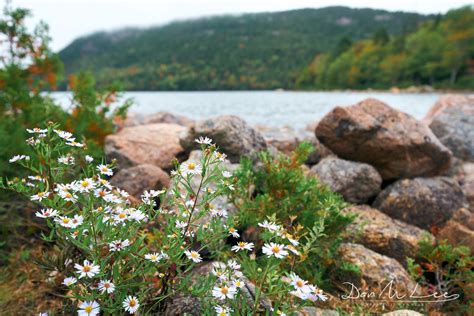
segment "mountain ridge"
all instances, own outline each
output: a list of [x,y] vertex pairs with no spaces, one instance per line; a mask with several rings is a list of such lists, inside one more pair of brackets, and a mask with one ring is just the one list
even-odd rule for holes
[[176,21],[159,26],[152,26],[144,28],[128,27],[119,30],[98,32],[80,37],[59,52],[68,74],[82,70],[90,70],[94,72],[100,84],[107,84],[114,80],[120,80],[128,90],[195,90],[292,88],[298,72],[311,61],[316,54],[334,49],[341,38],[345,37],[356,40],[368,37],[378,28],[386,28],[389,34],[397,34],[412,29],[433,16],[414,13],[396,12],[374,9],[355,9],[339,6],[316,9],[302,9],[265,13],[249,13],[238,15],[222,15]]

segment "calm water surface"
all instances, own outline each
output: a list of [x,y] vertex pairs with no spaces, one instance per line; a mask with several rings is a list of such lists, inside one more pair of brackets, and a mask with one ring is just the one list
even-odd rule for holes
[[[298,129],[303,128],[310,123],[320,119],[328,112],[336,106],[352,105],[366,98],[371,97],[379,99],[393,107],[409,114],[419,119],[423,117],[441,94],[437,93],[425,93],[421,94],[401,93],[395,94],[387,92],[313,92],[275,91],[214,91],[212,92],[127,92],[125,96],[134,98],[136,104],[130,111],[145,114],[149,114],[160,111],[166,111],[183,115],[196,119],[206,118],[224,114],[233,114],[241,117],[251,124],[262,124],[272,126],[291,126]],[[66,107],[70,106],[70,94],[65,92],[57,92],[52,95]]]

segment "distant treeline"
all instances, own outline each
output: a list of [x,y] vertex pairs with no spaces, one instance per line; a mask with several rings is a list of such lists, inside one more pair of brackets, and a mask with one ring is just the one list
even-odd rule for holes
[[105,85],[114,80],[121,82],[125,89],[140,90],[208,90],[231,89],[293,89],[301,71],[307,67],[316,55],[333,50],[343,36],[355,41],[371,37],[375,29],[382,28],[391,36],[414,30],[422,23],[435,17],[420,14],[369,9],[353,9],[345,7],[328,7],[320,9],[307,9],[270,13],[247,14],[239,16],[220,16],[172,23],[164,26],[145,29],[126,29],[113,32],[103,32],[90,35],[76,40],[60,52],[67,73],[75,73],[81,70],[92,70],[98,82]]
[[474,89],[474,12],[472,7],[466,7],[450,11],[444,16],[439,16],[425,23],[413,32],[390,36],[386,30],[382,28],[377,30],[371,39],[352,42],[350,38],[343,38],[333,51],[317,55],[309,66],[299,76],[297,80],[297,87],[308,89],[335,89],[346,88],[353,89],[403,87],[414,85],[429,85],[439,88],[451,88]]

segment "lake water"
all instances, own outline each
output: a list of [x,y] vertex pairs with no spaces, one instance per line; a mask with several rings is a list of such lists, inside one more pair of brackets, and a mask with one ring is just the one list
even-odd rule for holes
[[[310,123],[318,120],[336,106],[342,106],[351,105],[369,97],[377,98],[393,107],[409,114],[418,119],[423,118],[429,109],[435,102],[441,94],[437,93],[425,93],[419,94],[407,93],[369,92],[315,92],[273,91],[215,91],[211,92],[127,92],[124,96],[134,98],[136,105],[132,107],[130,111],[146,114],[162,111],[180,114],[195,119],[200,119],[225,114],[233,114],[241,117],[251,124],[262,124],[272,126],[291,126],[297,129],[306,127]],[[57,92],[52,95],[66,107],[70,106],[70,94],[66,92]]]

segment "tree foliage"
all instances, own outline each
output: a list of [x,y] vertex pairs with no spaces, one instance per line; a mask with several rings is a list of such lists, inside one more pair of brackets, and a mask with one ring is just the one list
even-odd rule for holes
[[367,88],[388,88],[394,85],[404,87],[411,85],[431,85],[437,87],[444,87],[473,88],[474,84],[472,63],[474,59],[474,9],[469,6],[448,12],[444,17],[439,17],[423,24],[415,32],[391,36],[384,29],[380,29],[375,32],[372,38],[356,42],[349,47],[334,53],[328,53],[318,54],[306,69],[302,71],[296,84],[301,88],[331,89],[340,88],[362,89]]
[[119,79],[127,90],[191,90],[295,88],[295,78],[316,54],[334,50],[342,37],[349,41],[371,37],[375,28],[385,29],[390,35],[399,34],[406,28],[413,29],[421,22],[430,17],[416,14],[367,9],[352,9],[345,7],[329,7],[320,9],[308,9],[271,13],[247,14],[239,16],[224,16],[177,22],[165,26],[146,29],[128,29],[107,33],[98,33],[78,39],[61,51],[60,56],[64,62],[67,73],[83,70],[90,70],[94,72],[99,84],[106,84]]

